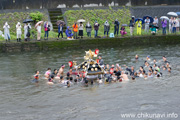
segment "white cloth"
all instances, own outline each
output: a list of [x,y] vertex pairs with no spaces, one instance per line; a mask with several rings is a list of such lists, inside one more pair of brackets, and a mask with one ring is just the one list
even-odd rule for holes
[[132,36],[133,35],[134,27],[130,27],[130,35]]
[[8,37],[10,40],[10,34],[9,29],[10,27],[7,23],[7,21],[3,27],[4,29],[4,39],[7,40],[8,40]]
[[79,23],[79,30],[83,30],[83,24],[81,24],[81,27]]
[[28,30],[28,25],[25,24],[24,27],[24,37],[26,40],[27,36]]
[[145,19],[145,25],[149,25],[150,23],[150,19]]
[[19,22],[16,26],[16,28],[17,38],[21,38],[22,31],[21,30],[21,26]]
[[41,26],[38,25],[37,28],[37,32],[41,33]]
[[176,23],[175,27],[179,27],[179,19],[176,19]]

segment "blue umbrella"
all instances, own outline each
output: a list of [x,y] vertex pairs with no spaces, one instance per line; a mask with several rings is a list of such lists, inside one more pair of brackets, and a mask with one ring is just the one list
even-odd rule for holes
[[144,21],[147,17],[149,17],[150,21],[150,23],[153,23],[154,19],[150,16],[145,16],[143,18]]
[[180,12],[175,12],[179,15],[180,15]]
[[142,18],[138,18],[134,20],[136,21],[135,22],[139,20],[143,22],[141,23],[144,24],[144,20]]

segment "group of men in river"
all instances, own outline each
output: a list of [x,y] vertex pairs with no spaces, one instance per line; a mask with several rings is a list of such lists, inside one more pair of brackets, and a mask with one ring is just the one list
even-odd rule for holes
[[[125,65],[122,67],[118,64],[114,65],[104,64],[104,62],[101,56],[99,56],[100,62],[100,66],[102,66],[104,70],[104,74],[100,75],[95,79],[92,79],[88,78],[84,71],[77,71],[74,66],[68,69],[70,70],[66,73],[64,72],[65,66],[66,65],[61,65],[60,69],[59,70],[55,69],[54,70],[52,73],[51,68],[48,68],[44,75],[48,85],[60,84],[60,85],[64,86],[69,87],[75,84],[81,84],[85,86],[87,86],[90,84],[92,85],[96,83],[99,84],[105,83],[106,84],[111,83],[122,82],[132,80],[134,80],[138,78],[142,78],[146,79],[151,78],[159,78],[163,76],[162,71],[166,71],[170,73],[171,73],[171,67],[170,63],[164,55],[162,58],[163,59],[158,61],[155,59],[151,60],[150,57],[151,56],[147,56],[145,60],[143,65],[139,67],[139,69],[135,71],[134,66],[129,67]],[[34,79],[32,82],[37,84],[38,86],[39,78],[39,71],[35,71]],[[139,57],[137,54],[135,57],[136,62],[137,60],[138,62]],[[125,69],[123,69],[124,66]]]

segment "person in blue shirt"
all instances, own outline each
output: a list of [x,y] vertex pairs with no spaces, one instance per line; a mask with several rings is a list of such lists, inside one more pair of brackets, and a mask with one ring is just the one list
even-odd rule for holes
[[59,39],[60,34],[63,40],[63,24],[59,24],[58,29],[58,36],[57,40],[59,40]]
[[118,20],[116,19],[114,23],[114,34],[115,36],[117,32],[117,36],[119,32],[119,26],[120,24]]
[[73,34],[72,31],[69,26],[68,26],[65,33],[67,34],[65,35],[69,38],[72,38]]

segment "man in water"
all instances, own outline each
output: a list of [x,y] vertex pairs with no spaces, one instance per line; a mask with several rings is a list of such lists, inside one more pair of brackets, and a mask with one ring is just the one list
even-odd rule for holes
[[44,75],[45,75],[46,78],[49,78],[51,74],[51,68],[48,68]]
[[129,68],[125,65],[126,69],[126,71],[130,72],[130,76],[133,77],[134,77],[134,75],[135,71],[133,66],[131,66],[131,69]]
[[63,76],[64,72],[65,65],[63,65],[65,64],[61,65],[60,70],[59,68],[58,76]]
[[39,82],[38,80],[39,78],[39,71],[35,71],[34,80],[32,80],[32,83],[35,83],[36,85],[37,86]]
[[104,67],[104,62],[101,55],[100,57],[99,55],[99,63],[102,68]]
[[127,74],[123,73],[125,72],[123,71],[122,70],[120,78],[121,76],[122,80],[123,81],[129,81]]

